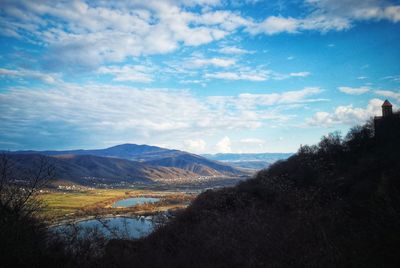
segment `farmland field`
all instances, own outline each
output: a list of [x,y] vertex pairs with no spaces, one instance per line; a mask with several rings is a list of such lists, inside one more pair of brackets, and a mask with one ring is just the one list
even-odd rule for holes
[[[153,214],[164,211],[185,208],[196,195],[187,193],[167,191],[143,190],[121,189],[90,189],[92,190],[70,191],[50,191],[40,194],[39,197],[43,204],[42,214],[48,222],[56,223],[62,221],[74,220],[93,216],[108,215],[130,215]],[[116,201],[134,197],[153,197],[161,200],[155,203],[143,204],[125,208],[113,208],[112,206]]]

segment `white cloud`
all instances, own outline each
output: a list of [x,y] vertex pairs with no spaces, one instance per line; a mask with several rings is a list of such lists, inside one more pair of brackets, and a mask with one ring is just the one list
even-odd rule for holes
[[249,145],[254,145],[261,146],[265,144],[265,140],[257,138],[243,138],[245,139],[241,139],[240,142],[241,143]]
[[352,95],[361,95],[370,91],[371,90],[367,87],[360,87],[356,88],[352,87],[347,87],[343,86],[338,88],[341,92]]
[[53,84],[59,81],[58,77],[54,74],[50,74],[38,71],[25,69],[19,69],[15,70],[0,68],[0,76],[7,77],[22,78],[22,79],[26,78],[31,79],[36,79],[49,84]]
[[326,112],[318,112],[311,118],[307,119],[308,125],[315,126],[325,126],[327,127],[335,125],[347,125],[352,126],[357,124],[361,124],[373,116],[381,115],[381,106],[383,101],[379,99],[371,99],[368,104],[366,108],[357,108],[352,105],[342,106],[338,106],[332,113]]
[[283,74],[270,70],[260,67],[252,69],[244,67],[246,68],[238,68],[234,70],[223,72],[207,73],[203,76],[206,78],[220,79],[227,80],[236,80],[259,81],[266,81],[271,79],[274,80],[282,80],[287,79],[293,77],[306,77],[312,74],[309,72],[294,72],[287,74]]
[[245,139],[241,139],[240,142],[247,143],[264,143],[265,141],[261,139],[255,138],[243,138]]
[[179,83],[184,84],[202,84],[205,82],[201,80],[180,80]]
[[388,20],[394,22],[396,22],[400,20],[399,10],[400,12],[400,6],[391,4],[389,1],[374,0],[362,1],[347,0],[343,1],[329,0],[307,0],[308,3],[316,8],[315,13],[320,14],[324,14],[331,17],[343,17],[348,19],[359,20]]
[[230,153],[232,151],[231,148],[231,141],[229,137],[225,136],[216,144],[216,151],[219,153]]
[[187,147],[190,152],[199,153],[201,153],[205,151],[206,147],[206,142],[202,139],[188,139],[184,141],[184,145]]
[[249,32],[254,34],[261,33],[265,33],[270,35],[279,33],[284,32],[294,33],[298,31],[299,26],[297,25],[299,24],[298,20],[290,17],[286,18],[273,16],[271,16],[267,18],[262,22],[261,23],[252,25],[248,30]]
[[[297,17],[270,16],[260,20],[244,15],[237,11],[227,10],[229,6],[224,2],[210,0],[206,1],[179,0],[163,1],[152,0],[146,1],[121,1],[115,2],[101,1],[93,2],[79,0],[62,2],[52,1],[33,2],[29,1],[7,1],[2,4],[2,14],[0,21],[2,28],[1,34],[23,39],[43,48],[45,53],[43,65],[52,70],[79,70],[89,68],[97,70],[99,65],[122,62],[126,59],[149,55],[171,53],[184,46],[200,46],[224,39],[243,29],[252,34],[261,34],[298,33],[309,30],[324,32],[334,30],[338,31],[349,29],[356,21],[375,20],[388,20],[395,23],[400,21],[400,5],[378,0],[361,1],[309,0],[305,2],[309,12]],[[231,79],[261,81],[266,80],[261,76],[251,74],[248,80],[245,74],[215,74],[219,77],[225,76]],[[233,65],[232,61],[211,59],[208,63],[199,60],[198,65],[225,67]],[[218,52],[226,54],[243,54],[252,52],[233,46],[220,48]],[[139,77],[132,77],[133,80],[143,80],[147,78]]]
[[238,80],[259,81],[264,81],[269,79],[269,73],[266,71],[262,72],[223,72],[209,73],[205,74],[205,78],[211,78],[229,80]]
[[325,32],[333,30],[340,31],[348,29],[352,27],[354,22],[358,21],[375,20],[388,20],[396,23],[400,21],[400,5],[393,5],[386,1],[376,0],[363,1],[345,0],[341,1],[333,0],[307,0],[306,3],[312,11],[306,16],[299,18],[276,16],[270,16],[259,22],[254,22],[247,26],[247,31],[253,34],[258,34],[263,33],[269,35],[278,34],[283,32],[290,33],[298,33],[305,30],[315,30]]
[[341,18],[333,18],[322,16],[311,16],[306,18],[300,19],[289,17],[286,18],[282,17],[269,16],[263,21],[259,23],[253,23],[251,27],[247,27],[247,31],[252,34],[258,34],[263,33],[269,35],[279,34],[284,32],[289,33],[298,33],[305,30],[315,30],[325,32],[332,30],[344,30],[350,28],[350,25],[348,20]]
[[237,62],[233,59],[221,58],[194,58],[189,60],[184,64],[189,68],[201,68],[207,66],[224,67],[228,67],[233,65]]
[[[5,27],[1,33],[20,38],[24,38],[33,43],[41,45],[48,50],[47,56],[48,64],[53,68],[67,66],[71,68],[86,67],[94,68],[100,64],[114,62],[120,62],[130,57],[135,57],[143,55],[160,54],[171,52],[182,46],[198,46],[219,40],[230,34],[236,29],[247,24],[247,20],[233,12],[224,10],[218,11],[209,11],[205,9],[198,12],[189,11],[186,5],[193,6],[185,1],[150,1],[120,1],[113,3],[102,1],[98,2],[70,1],[59,3],[48,1],[49,2],[32,3],[28,1],[18,2],[11,1],[3,4],[2,9],[3,15],[0,19],[0,24]],[[208,1],[195,3],[195,5],[211,5]]]
[[219,53],[226,54],[238,54],[236,55],[245,54],[253,54],[254,52],[255,51],[251,51],[240,48],[233,46],[225,46],[227,47],[223,47],[217,50]]
[[9,141],[24,144],[42,144],[41,140],[53,141],[56,147],[62,137],[59,133],[69,133],[67,141],[85,144],[93,139],[95,144],[104,143],[117,139],[127,142],[141,142],[146,143],[146,139],[153,137],[152,142],[164,143],[172,140],[193,140],[190,144],[201,149],[201,141],[191,138],[201,132],[205,136],[226,131],[256,129],[269,122],[283,122],[290,118],[289,113],[282,114],[273,104],[285,104],[315,101],[308,97],[320,93],[319,89],[306,88],[302,90],[267,94],[241,94],[237,96],[218,96],[203,98],[196,97],[186,90],[156,89],[140,90],[132,87],[94,84],[80,85],[62,83],[51,89],[31,88],[16,88],[0,93],[0,138],[7,135]]
[[114,80],[117,81],[130,81],[148,83],[153,81],[153,80],[151,72],[154,69],[141,65],[126,65],[121,67],[119,66],[100,67],[98,70],[98,73],[103,74],[110,74],[114,76]]
[[388,98],[392,98],[398,101],[399,103],[400,101],[400,92],[396,92],[387,90],[375,90],[377,91],[373,91],[377,94]]
[[289,76],[296,77],[306,77],[312,74],[309,72],[293,72],[289,74]]
[[247,19],[243,18],[240,14],[225,10],[216,10],[218,11],[213,11],[202,14],[201,15],[197,17],[197,22],[199,22],[206,25],[219,25],[222,29],[230,32],[240,27],[245,26],[250,24],[250,23]]
[[400,75],[392,75],[384,77],[381,79],[385,79],[390,80],[396,82],[400,82]]
[[230,96],[225,97],[223,96],[214,96],[208,98],[209,102],[216,106],[231,107],[236,107],[242,110],[249,110],[253,109],[257,107],[263,107],[278,105],[283,105],[301,103],[311,102],[316,101],[326,101],[323,99],[313,99],[308,97],[316,95],[322,92],[321,88],[315,87],[307,87],[300,90],[292,91],[288,91],[280,93],[256,94],[244,93],[240,94],[236,97]]

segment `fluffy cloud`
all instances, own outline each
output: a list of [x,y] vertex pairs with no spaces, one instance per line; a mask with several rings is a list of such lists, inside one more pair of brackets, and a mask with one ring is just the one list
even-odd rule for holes
[[383,79],[390,80],[396,82],[400,82],[400,75],[393,75],[389,76],[383,77]]
[[251,27],[247,29],[249,32],[254,34],[261,33],[265,33],[270,35],[279,33],[284,32],[294,33],[298,31],[299,27],[299,21],[296,19],[290,17],[288,18],[278,17],[274,16],[270,16],[260,23],[259,24],[255,24]]
[[352,87],[347,87],[343,86],[338,88],[341,92],[352,95],[361,95],[365,93],[370,91],[371,90],[367,87],[360,87],[356,88]]
[[239,55],[244,54],[251,54],[255,52],[253,51],[251,51],[240,48],[233,46],[224,46],[226,47],[222,47],[216,51],[220,52],[218,53],[227,54],[235,54]]
[[153,81],[152,74],[151,75],[152,68],[147,67],[142,65],[136,65],[134,66],[126,65],[121,67],[117,66],[101,67],[98,69],[98,73],[103,74],[109,74],[114,76],[114,80],[117,81],[130,81],[148,83]]
[[375,90],[377,91],[373,91],[377,94],[385,97],[392,98],[398,101],[399,103],[400,101],[400,92],[396,92],[387,90]]
[[238,80],[257,81],[264,81],[269,79],[269,71],[251,72],[253,71],[247,72],[248,71],[242,72],[238,71],[240,72],[223,72],[209,73],[205,74],[205,78],[221,79],[228,80]]
[[255,68],[254,70],[250,70],[247,68],[237,68],[239,69],[223,72],[207,73],[203,76],[206,78],[218,79],[229,80],[233,80],[258,81],[266,81],[271,79],[274,80],[282,80],[287,79],[293,77],[306,77],[312,74],[309,72],[294,72],[287,74],[278,73],[274,71],[266,69],[260,68]]
[[0,68],[0,77],[10,77],[24,79],[28,78],[29,79],[36,79],[49,84],[53,84],[59,81],[57,75],[44,73],[42,72],[32,70],[24,69],[19,69],[15,70]]
[[92,84],[84,86],[64,83],[52,89],[27,88],[10,89],[0,94],[0,119],[2,123],[0,127],[0,138],[11,142],[22,143],[26,145],[33,144],[40,146],[45,139],[48,145],[53,141],[56,147],[63,135],[69,135],[68,142],[83,144],[91,142],[98,144],[109,142],[118,138],[118,142],[146,142],[147,137],[155,137],[153,143],[161,143],[172,139],[177,140],[191,140],[186,144],[196,146],[201,149],[202,143],[191,138],[199,132],[207,135],[224,131],[238,129],[242,130],[258,128],[270,121],[279,122],[287,120],[291,116],[287,114],[280,114],[273,104],[287,104],[314,101],[308,97],[319,93],[321,89],[313,88],[308,88],[301,90],[267,94],[241,94],[237,96],[218,96],[203,98],[196,97],[187,91],[181,90],[152,89],[142,90],[130,87]]
[[[222,40],[243,29],[250,34],[262,34],[297,33],[309,30],[325,32],[333,30],[340,31],[352,27],[355,22],[369,20],[388,20],[396,23],[400,21],[400,5],[395,5],[385,1],[375,0],[363,1],[345,0],[341,1],[327,0],[306,0],[307,11],[300,17],[269,16],[260,20],[241,14],[229,8],[227,2],[209,0],[205,1],[175,0],[159,1],[155,0],[141,1],[137,0],[112,2],[102,1],[45,1],[35,2],[22,0],[20,1],[2,1],[2,15],[0,19],[1,34],[21,39],[43,48],[46,52],[42,64],[51,70],[65,70],[98,69],[98,65],[122,62],[127,59],[150,55],[170,53],[184,46],[199,46]],[[210,76],[239,80],[265,81],[265,76],[255,75],[222,73]],[[220,54],[244,54],[252,52],[232,46],[219,49]],[[199,65],[231,66],[231,63],[218,61],[208,63],[199,61]]]
[[400,5],[395,5],[391,4],[387,1],[377,0],[360,1],[352,0],[305,0],[306,3],[312,12],[301,18],[269,16],[260,22],[253,22],[247,29],[250,33],[255,34],[263,33],[269,35],[285,32],[290,33],[297,33],[306,30],[315,30],[323,32],[334,30],[339,31],[351,28],[354,22],[358,21],[373,20],[388,20],[395,23],[400,21]]
[[252,144],[264,144],[265,142],[264,140],[256,138],[244,138],[246,139],[241,139],[240,141],[241,143]]
[[344,30],[350,28],[350,22],[346,19],[338,17],[333,18],[326,16],[312,16],[306,18],[300,19],[289,17],[286,18],[282,17],[278,17],[274,16],[268,17],[263,21],[258,23],[253,23],[252,26],[247,28],[247,31],[252,34],[258,34],[263,33],[269,35],[277,34],[285,32],[288,33],[298,33],[305,30],[315,30],[325,32],[332,30],[338,30],[336,31]]
[[186,147],[191,152],[200,153],[204,152],[206,147],[206,142],[202,139],[188,139],[184,141],[185,148]]
[[245,93],[241,94],[236,97],[209,97],[210,102],[216,105],[234,106],[243,109],[248,109],[261,106],[268,106],[300,103],[316,101],[322,101],[322,99],[310,99],[311,96],[316,95],[322,92],[321,88],[315,87],[308,87],[301,90],[293,91],[289,91],[281,93],[257,94],[253,94]]
[[188,60],[183,64],[189,68],[200,68],[208,66],[221,67],[228,67],[234,65],[236,61],[234,59],[220,58],[194,58]]
[[306,77],[312,74],[309,72],[293,72],[289,74],[289,76],[296,77]]
[[231,148],[231,141],[229,137],[225,136],[216,144],[216,151],[219,153],[230,153],[232,151]]
[[[188,46],[197,46],[222,39],[237,28],[247,23],[241,16],[230,11],[206,11],[198,13],[189,11],[186,5],[194,5],[183,1],[151,1],[134,1],[113,3],[100,1],[94,2],[75,1],[58,3],[49,1],[47,2],[33,3],[29,1],[5,1],[2,5],[3,16],[0,20],[3,29],[2,34],[24,39],[49,49],[47,56],[49,65],[54,68],[61,64],[71,67],[93,67],[106,62],[120,62],[129,57],[137,57],[141,55],[160,54],[174,51],[182,44]],[[195,5],[210,5],[210,2],[199,2]]]
[[392,4],[388,1],[376,0],[361,1],[349,0],[344,0],[340,1],[334,0],[307,0],[308,3],[316,8],[315,14],[324,14],[330,17],[339,17],[346,18],[350,20],[368,20],[372,19],[377,20],[381,20],[385,19],[394,22],[398,22],[400,19],[400,6]]
[[324,112],[317,112],[313,117],[308,119],[307,123],[312,126],[327,126],[327,127],[341,124],[350,126],[363,123],[371,117],[376,116],[381,114],[381,106],[383,101],[379,99],[371,99],[368,104],[366,108],[356,108],[352,105],[344,106],[338,106],[332,113]]

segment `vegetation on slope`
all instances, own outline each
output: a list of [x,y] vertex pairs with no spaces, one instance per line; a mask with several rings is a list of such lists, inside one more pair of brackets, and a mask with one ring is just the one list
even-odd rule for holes
[[220,177],[227,176],[244,176],[249,175],[242,170],[233,167],[217,161],[210,160],[201,156],[182,151],[166,149],[147,145],[124,144],[104,149],[88,150],[48,151],[26,151],[4,152],[8,154],[22,165],[28,165],[35,161],[35,159],[44,156],[53,156],[53,163],[58,170],[56,175],[65,180],[69,178],[74,178],[74,181],[81,181],[83,177],[97,177],[105,179],[105,183],[123,179],[129,181],[141,180],[150,182],[151,179],[164,178],[168,179],[181,177],[190,178],[195,178],[199,176],[216,176]]
[[161,228],[147,238],[137,241],[110,241],[102,262],[109,266],[158,267],[396,267],[400,262],[400,161],[399,157],[400,145],[400,129],[398,125],[393,126],[391,138],[378,140],[374,138],[374,132],[371,122],[362,127],[355,127],[343,139],[337,132],[322,138],[319,144],[314,146],[302,146],[297,153],[285,161],[278,162],[266,170],[261,171],[254,179],[242,183],[236,187],[213,191],[208,191],[200,195],[190,207],[184,211],[169,224]]

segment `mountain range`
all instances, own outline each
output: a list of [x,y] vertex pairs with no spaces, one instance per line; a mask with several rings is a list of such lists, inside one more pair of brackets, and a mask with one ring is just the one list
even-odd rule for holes
[[254,154],[248,153],[244,154],[226,153],[220,153],[216,154],[207,154],[201,155],[211,160],[219,161],[234,167],[244,169],[256,170],[260,170],[266,168],[276,161],[286,159],[293,155],[292,153],[252,153]]
[[58,180],[68,181],[83,184],[87,184],[90,182],[102,183],[137,182],[150,182],[160,180],[166,180],[183,178],[195,180],[201,176],[224,177],[237,177],[248,175],[245,171],[231,166],[227,164],[183,151],[166,149],[154,146],[130,144],[123,144],[104,149],[85,150],[47,151],[26,151],[2,152],[8,154],[19,170],[34,168],[38,163],[39,159],[43,157],[55,167],[55,175]]

